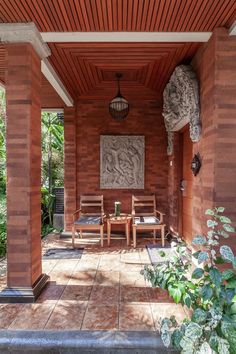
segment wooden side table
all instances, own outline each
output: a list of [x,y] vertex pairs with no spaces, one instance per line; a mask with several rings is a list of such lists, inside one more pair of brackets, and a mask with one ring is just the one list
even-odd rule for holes
[[125,226],[125,232],[127,241],[127,245],[129,246],[130,240],[130,227],[131,215],[127,214],[120,214],[120,216],[115,216],[115,214],[109,214],[109,216],[107,219],[107,232],[108,246],[110,245],[111,229],[111,225],[114,224],[124,224]]

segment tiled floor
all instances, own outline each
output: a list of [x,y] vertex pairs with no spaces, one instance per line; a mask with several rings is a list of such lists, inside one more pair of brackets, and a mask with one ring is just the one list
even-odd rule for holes
[[[120,237],[113,238],[110,247],[100,248],[98,240],[92,236],[79,241],[85,248],[81,259],[55,260],[43,260],[43,271],[50,275],[50,282],[35,304],[8,304],[0,305],[0,329],[14,329],[93,330],[108,330],[152,331],[159,328],[159,318],[175,314],[179,320],[183,319],[186,315],[181,305],[175,305],[163,290],[151,288],[140,273],[145,264],[149,264],[149,257],[144,245],[153,241],[144,238],[139,241],[137,250],[126,246],[126,241]],[[66,239],[61,240],[56,236],[51,235],[46,241],[44,248],[71,246],[71,239]],[[4,278],[0,284],[4,286]]]

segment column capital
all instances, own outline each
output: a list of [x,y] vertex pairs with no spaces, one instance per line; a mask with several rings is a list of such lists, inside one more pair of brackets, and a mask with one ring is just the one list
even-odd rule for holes
[[28,23],[0,23],[0,43],[30,43],[33,47],[41,59],[48,57],[51,53],[50,49],[43,39],[35,24],[32,22]]

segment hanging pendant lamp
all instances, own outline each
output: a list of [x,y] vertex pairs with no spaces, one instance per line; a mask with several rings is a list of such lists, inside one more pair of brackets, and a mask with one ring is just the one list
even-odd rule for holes
[[117,95],[112,99],[109,105],[109,111],[110,113],[113,118],[118,120],[122,120],[128,115],[129,111],[129,104],[127,100],[121,95],[120,88],[120,79],[122,78],[122,74],[120,73],[116,73],[118,89]]

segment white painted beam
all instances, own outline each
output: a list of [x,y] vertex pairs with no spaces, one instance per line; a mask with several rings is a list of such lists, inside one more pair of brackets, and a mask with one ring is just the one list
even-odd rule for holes
[[52,66],[47,59],[45,59],[41,61],[41,70],[44,75],[54,88],[58,94],[62,99],[64,102],[68,107],[72,107],[74,103],[72,98],[64,85]]
[[207,42],[211,36],[212,32],[41,32],[41,35],[45,42],[106,42]]
[[229,34],[230,36],[235,35],[236,35],[236,20],[232,25],[230,29],[229,30]]

